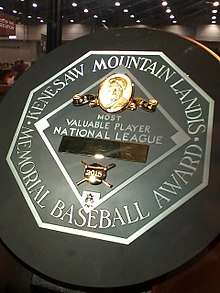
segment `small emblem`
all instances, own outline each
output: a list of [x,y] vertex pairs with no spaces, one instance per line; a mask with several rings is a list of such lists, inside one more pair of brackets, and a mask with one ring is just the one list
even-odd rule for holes
[[84,96],[76,95],[73,98],[73,105],[78,106],[88,104],[92,107],[100,106],[103,110],[109,113],[113,113],[122,111],[126,109],[133,110],[140,108],[146,111],[153,112],[157,109],[158,101],[155,99],[144,100],[143,98],[139,97],[133,97],[134,90],[134,86],[131,80],[127,75],[123,74],[113,74],[102,82],[99,87],[98,96],[93,95],[89,94]]
[[91,191],[84,191],[83,190],[82,197],[84,204],[84,209],[87,211],[89,211],[93,209],[95,204],[96,205],[99,202],[100,198],[100,193],[95,192]]
[[93,185],[98,185],[102,183],[103,183],[110,188],[114,186],[113,185],[105,180],[107,176],[107,171],[115,167],[117,165],[113,164],[110,164],[106,166],[102,166],[101,164],[95,163],[89,165],[83,161],[80,162],[85,166],[84,171],[84,178],[76,183],[79,185],[85,182],[88,182]]

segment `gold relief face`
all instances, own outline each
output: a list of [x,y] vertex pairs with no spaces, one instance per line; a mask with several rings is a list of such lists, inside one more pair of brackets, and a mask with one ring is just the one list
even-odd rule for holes
[[116,74],[112,75],[108,78],[100,85],[98,98],[100,107],[104,110],[110,113],[112,113],[120,111],[126,107],[129,103],[131,99],[132,95],[132,83],[130,79],[127,75],[123,74]]
[[129,110],[133,111],[139,108],[148,112],[154,112],[158,105],[158,101],[153,98],[146,100],[140,97],[134,97],[133,86],[131,79],[125,74],[116,73],[110,76],[101,83],[99,89],[98,96],[89,94],[83,95],[82,96],[78,94],[73,97],[72,101],[74,106],[79,106],[84,105],[88,103],[91,108],[100,106],[103,110],[109,113],[114,113],[119,112],[123,110]]

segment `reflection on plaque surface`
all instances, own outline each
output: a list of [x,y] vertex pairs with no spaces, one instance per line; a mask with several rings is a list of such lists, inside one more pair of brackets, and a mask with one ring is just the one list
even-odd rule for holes
[[108,157],[117,159],[140,162],[145,163],[147,159],[147,157],[149,146],[145,144],[138,144],[122,142],[106,140],[95,139],[89,138],[82,138],[78,137],[64,136],[62,139],[59,149],[59,152],[66,152],[84,155],[92,156],[96,158]]

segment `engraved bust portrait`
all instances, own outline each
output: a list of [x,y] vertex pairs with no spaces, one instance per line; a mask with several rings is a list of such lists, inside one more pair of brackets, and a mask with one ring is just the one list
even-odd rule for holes
[[123,74],[116,74],[112,75],[103,82],[100,86],[98,100],[99,98],[99,103],[102,109],[103,108],[105,111],[110,112],[117,112],[121,110],[127,106],[131,99],[132,95],[132,85],[131,81],[127,75]]

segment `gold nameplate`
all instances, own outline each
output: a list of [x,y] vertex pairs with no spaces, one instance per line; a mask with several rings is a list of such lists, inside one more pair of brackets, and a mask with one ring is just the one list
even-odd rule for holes
[[122,111],[127,109],[132,111],[140,108],[146,111],[153,112],[157,109],[158,101],[155,99],[144,100],[143,98],[139,97],[135,98],[133,95],[134,90],[134,86],[131,80],[127,75],[118,73],[119,74],[114,74],[110,76],[101,83],[98,92],[98,96],[90,95],[90,94],[82,96],[76,94],[73,98],[73,105],[78,106],[86,104],[90,104],[90,107],[95,107],[99,106],[105,111],[109,113],[114,113]]
[[108,140],[89,138],[75,137],[67,136],[63,136],[59,148],[59,152],[66,153],[70,153],[89,156],[90,157],[96,158],[101,156],[103,158],[110,158],[136,162],[142,163],[146,163],[149,149],[149,145],[145,144],[125,142]]

